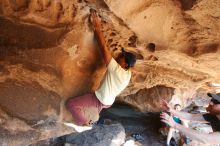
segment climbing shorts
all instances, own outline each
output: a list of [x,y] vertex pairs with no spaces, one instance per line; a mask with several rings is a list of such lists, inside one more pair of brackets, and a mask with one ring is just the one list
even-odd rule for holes
[[104,105],[98,100],[95,94],[96,93],[91,93],[80,96],[74,97],[70,99],[66,102],[66,107],[71,113],[73,117],[75,123],[78,125],[84,126],[85,125],[90,125],[97,121],[98,121],[100,112],[104,108],[108,108],[111,106]]

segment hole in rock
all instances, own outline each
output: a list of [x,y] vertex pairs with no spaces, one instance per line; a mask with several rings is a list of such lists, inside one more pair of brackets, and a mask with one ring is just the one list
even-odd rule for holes
[[153,43],[149,43],[146,48],[147,48],[147,50],[151,52],[155,52],[155,47],[157,46]]
[[111,31],[110,36],[115,36],[117,34],[113,32],[112,33]]
[[113,39],[108,39],[107,43],[109,44],[113,42]]
[[137,40],[137,36],[133,35],[129,38],[129,43],[127,44],[131,47],[136,47]]
[[180,0],[183,10],[189,10],[196,4],[197,0]]
[[113,52],[118,50],[118,48],[114,48],[113,51]]
[[117,46],[117,44],[111,44],[110,47],[113,48]]

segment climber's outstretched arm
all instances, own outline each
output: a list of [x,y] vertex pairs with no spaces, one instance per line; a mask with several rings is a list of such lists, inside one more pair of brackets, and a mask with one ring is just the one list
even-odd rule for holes
[[104,60],[106,64],[107,65],[108,65],[110,61],[112,58],[112,57],[111,53],[106,44],[103,33],[101,29],[102,25],[101,27],[101,21],[99,17],[94,10],[89,11],[91,12],[91,21],[93,25],[95,36],[98,42],[99,47],[102,53]]

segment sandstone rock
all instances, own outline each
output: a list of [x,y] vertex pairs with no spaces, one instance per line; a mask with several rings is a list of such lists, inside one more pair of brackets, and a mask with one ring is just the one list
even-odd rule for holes
[[174,93],[174,89],[169,87],[161,86],[158,85],[158,86],[150,88],[151,89],[143,89],[139,90],[136,94],[125,96],[127,97],[122,97],[118,98],[119,103],[120,101],[128,104],[135,107],[141,111],[144,112],[150,111],[151,112],[157,112],[161,111],[160,100],[163,99],[169,101]]
[[[169,0],[159,1],[143,0],[137,1],[127,0],[126,2],[119,0],[75,0],[71,1],[67,0],[16,0],[12,1],[8,0],[0,0],[0,107],[5,114],[21,121],[21,123],[26,123],[29,128],[40,121],[50,119],[58,123],[69,119],[70,115],[64,108],[64,103],[68,98],[89,92],[93,92],[98,87],[105,72],[105,67],[96,42],[93,33],[88,17],[90,8],[96,8],[103,21],[103,30],[105,33],[105,39],[109,48],[112,52],[113,56],[117,56],[121,49],[124,48],[136,54],[138,59],[137,64],[132,72],[133,75],[129,85],[120,95],[118,101],[130,104],[142,111],[160,111],[159,107],[155,107],[161,98],[168,100],[179,101],[185,106],[188,100],[197,96],[206,98],[205,93],[208,91],[219,91],[218,87],[209,84],[220,80],[219,51],[220,33],[220,2],[217,0],[200,0],[196,1],[184,0],[177,0],[173,1]],[[41,134],[48,131],[44,129],[31,128],[37,133],[33,141],[36,141],[42,138]],[[62,131],[61,127],[61,131],[57,130],[57,135],[61,135],[70,131]],[[155,44],[155,49],[149,49],[149,43]],[[52,136],[50,132],[47,134],[43,134],[45,139]],[[52,129],[60,128],[56,123]],[[159,94],[155,90],[162,90]]]

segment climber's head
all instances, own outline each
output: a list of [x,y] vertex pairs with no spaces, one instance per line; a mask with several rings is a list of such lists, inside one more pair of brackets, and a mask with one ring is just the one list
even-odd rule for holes
[[134,66],[136,62],[136,57],[133,53],[125,51],[123,47],[122,50],[122,51],[119,55],[116,60],[120,65],[122,68],[127,69],[128,69]]

